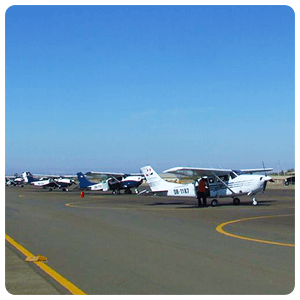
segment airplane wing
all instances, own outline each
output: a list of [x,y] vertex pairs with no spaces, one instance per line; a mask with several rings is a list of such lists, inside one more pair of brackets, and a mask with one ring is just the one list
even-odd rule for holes
[[[176,167],[163,171],[163,173],[170,173],[185,176],[191,177],[202,176],[220,176],[228,174],[234,170],[231,169],[225,169],[207,168],[203,168],[183,167]],[[259,168],[257,169],[245,169],[235,170],[233,171],[237,173],[249,174],[256,173],[261,173],[268,172],[273,170],[273,168]]]
[[228,174],[233,171],[230,169],[223,169],[207,168],[203,168],[185,167],[177,167],[173,168],[163,171],[163,173],[170,173],[184,176],[193,177],[200,176],[198,177],[205,176],[211,176],[215,175],[219,176]]
[[273,170],[273,168],[261,168],[257,169],[241,169],[240,171],[245,174],[260,173],[268,172]]
[[98,172],[90,171],[92,172],[88,172],[84,175],[100,175],[115,176],[125,176],[125,173],[121,173],[105,172]]
[[122,173],[106,172],[98,172],[90,171],[92,172],[87,172],[86,175],[100,175],[115,176],[115,177],[118,176],[143,176],[141,177],[145,176],[141,173]]
[[33,176],[37,177],[41,178],[39,177],[55,178],[77,178],[77,175],[63,175],[47,174],[33,174]]

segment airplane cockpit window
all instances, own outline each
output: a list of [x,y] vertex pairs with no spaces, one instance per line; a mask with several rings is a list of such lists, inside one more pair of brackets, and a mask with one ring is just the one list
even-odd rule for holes
[[244,173],[240,170],[231,170],[238,175],[240,175]]
[[233,179],[237,177],[237,176],[234,172],[230,172],[230,177]]

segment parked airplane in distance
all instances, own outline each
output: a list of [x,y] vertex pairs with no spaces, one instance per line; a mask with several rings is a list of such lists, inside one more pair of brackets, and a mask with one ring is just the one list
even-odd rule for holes
[[[268,181],[273,181],[271,177],[266,175],[253,175],[253,173],[272,171],[272,168],[256,169],[245,169],[237,170],[225,169],[203,168],[179,167],[174,167],[163,172],[166,173],[170,173],[183,176],[187,176],[192,178],[199,177],[197,178],[203,177],[207,179],[208,189],[208,194],[207,198],[213,198],[210,205],[216,206],[219,198],[230,197],[233,199],[233,203],[236,205],[240,203],[238,196],[247,195],[252,196],[253,205],[257,205],[256,196],[257,193],[264,192]],[[151,166],[144,166],[141,170],[147,181],[152,192],[158,195],[175,196],[196,197],[195,183],[183,184],[171,183],[164,180],[155,172]]]
[[107,191],[111,190],[113,194],[118,194],[123,189],[125,194],[130,194],[132,193],[131,189],[135,189],[138,194],[138,187],[142,184],[144,177],[141,173],[135,174],[116,173],[108,172],[87,172],[86,175],[98,175],[107,176],[109,178],[99,183],[95,183],[91,182],[81,173],[77,173],[78,177],[78,180],[80,184],[80,188],[88,188],[92,190],[98,190]]
[[[61,187],[62,191],[68,191],[69,187],[74,184],[76,184],[74,180],[70,178],[65,178],[64,176],[56,175],[38,175],[43,177],[42,179],[36,178],[29,172],[23,172],[22,175],[24,179],[25,182],[27,182],[32,185],[45,188],[49,188],[49,192],[56,188],[60,189]],[[75,177],[71,175],[70,175],[70,177]]]
[[78,180],[79,184],[79,189],[89,189],[94,191],[101,190],[103,191],[103,186],[102,182],[98,183],[93,182],[89,181],[85,175],[82,172],[78,172],[77,175]]
[[18,176],[18,174],[14,174],[16,175],[10,176],[11,175],[5,176],[5,183],[6,185],[11,187],[14,186],[23,187],[24,180],[23,179],[23,178]]

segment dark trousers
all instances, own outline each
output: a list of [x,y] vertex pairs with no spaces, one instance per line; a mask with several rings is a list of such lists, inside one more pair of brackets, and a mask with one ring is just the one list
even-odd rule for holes
[[203,205],[206,205],[207,204],[206,197],[206,193],[202,192],[197,192],[198,206],[202,205],[201,204],[201,198],[203,202]]

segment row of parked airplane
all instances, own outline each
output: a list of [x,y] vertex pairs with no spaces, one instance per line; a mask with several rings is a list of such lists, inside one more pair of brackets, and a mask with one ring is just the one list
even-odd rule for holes
[[[112,191],[113,194],[117,194],[123,189],[125,194],[131,194],[133,188],[139,196],[144,193],[158,195],[182,197],[197,197],[196,186],[195,184],[199,178],[205,178],[208,186],[208,194],[207,198],[212,198],[211,204],[214,206],[218,204],[218,198],[231,197],[234,204],[240,204],[239,196],[247,195],[252,197],[253,205],[257,205],[256,194],[264,192],[268,181],[273,181],[271,177],[267,175],[267,172],[272,171],[272,168],[244,169],[239,170],[208,168],[174,167],[163,172],[195,179],[194,183],[184,184],[168,182],[156,173],[151,166],[146,166],[141,168],[141,173],[131,174],[103,172],[89,172],[84,175],[81,171],[75,175],[66,175],[62,176],[50,175],[43,175],[47,179],[34,177],[30,172],[23,172],[21,178],[5,178],[8,180],[13,180],[17,186],[25,183],[50,189],[60,188],[66,192],[71,185],[76,184],[73,178],[77,177],[79,185],[78,189],[85,190]],[[87,179],[87,175],[105,175],[109,178],[99,183],[92,182]],[[151,191],[146,190],[139,192],[138,188],[142,184],[145,179],[148,184]],[[265,173],[262,175],[253,173]]]
[[[8,186],[16,186],[23,187],[25,183],[26,184],[30,184],[36,186],[47,188],[51,191],[56,188],[60,188],[64,191],[67,191],[70,186],[77,183],[71,178],[74,176],[70,175],[63,176],[55,175],[33,175],[29,172],[23,172],[20,177],[16,175],[14,176],[6,176],[5,178],[7,187]],[[34,176],[38,176],[39,177],[34,177]]]
[[[50,192],[51,191],[56,188],[61,189],[64,191],[68,191],[69,187],[76,183],[73,178],[77,177],[79,184],[79,189],[85,190],[86,189],[103,191],[107,191],[111,190],[115,194],[120,193],[121,190],[124,190],[127,195],[132,193],[131,189],[134,188],[138,194],[137,188],[142,184],[144,177],[141,173],[135,174],[114,173],[108,172],[89,172],[85,175],[80,172],[75,175],[58,175],[34,174],[34,175],[29,172],[22,172],[21,177],[15,176],[6,176],[6,185],[11,186],[23,186],[24,184],[28,184],[44,188],[48,188]],[[107,176],[109,178],[99,183],[95,183],[88,180],[86,175],[100,175]]]

